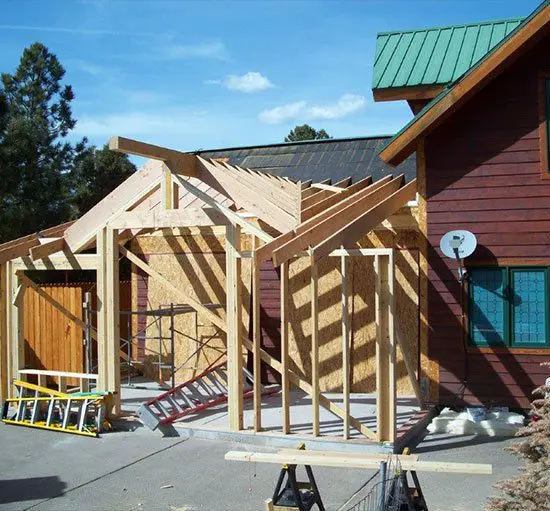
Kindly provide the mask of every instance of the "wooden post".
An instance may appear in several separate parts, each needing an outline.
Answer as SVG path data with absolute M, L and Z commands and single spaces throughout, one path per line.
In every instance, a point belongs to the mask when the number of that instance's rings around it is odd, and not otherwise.
M 163 202 L 164 209 L 177 209 L 179 206 L 179 197 L 178 188 L 177 184 L 173 182 L 172 177 L 172 173 L 170 169 L 165 166 L 164 170 L 164 174 L 161 183 L 161 194 Z
M 8 390 L 9 374 L 7 365 L 8 363 L 8 342 L 7 319 L 6 295 L 7 277 L 7 266 L 5 263 L 0 266 L 0 401 L 2 402 L 8 398 Z
M 241 259 L 237 256 L 241 248 L 241 229 L 239 225 L 231 224 L 226 228 L 226 308 L 227 334 L 228 395 L 229 426 L 231 431 L 238 431 L 243 429 L 243 396 L 242 373 L 242 305 Z
M 375 255 L 375 262 L 376 282 L 375 286 L 376 298 L 376 327 L 377 332 L 376 347 L 376 365 L 377 369 L 376 378 L 377 431 L 378 442 L 393 442 L 395 438 L 396 402 L 395 367 L 394 296 L 394 259 L 393 255 Z
M 349 340 L 350 342 L 349 327 L 348 298 L 347 275 L 347 256 L 341 256 L 341 291 L 342 313 L 342 377 L 343 407 L 344 411 L 343 434 L 343 439 L 348 439 L 350 427 L 349 423 L 350 405 L 350 353 Z
M 282 264 L 280 268 L 281 280 L 281 365 L 282 369 L 281 376 L 282 410 L 282 431 L 286 434 L 290 434 L 290 384 L 288 371 L 289 361 L 289 316 L 288 312 L 289 290 L 289 263 L 287 262 Z
M 119 290 L 120 286 L 119 268 L 118 229 L 106 228 L 105 250 L 106 268 L 106 283 L 105 287 L 107 300 L 106 313 L 106 344 L 107 376 L 108 390 L 114 393 L 113 404 L 114 407 L 113 412 L 115 416 L 120 415 L 120 312 Z
M 252 327 L 253 343 L 253 368 L 254 384 L 253 388 L 254 414 L 254 431 L 258 432 L 261 431 L 261 362 L 260 354 L 261 330 L 260 314 L 261 312 L 260 303 L 260 275 L 259 260 L 256 256 L 255 250 L 253 250 L 253 255 L 251 262 L 252 286 L 252 311 L 251 311 L 253 323 Z M 253 236 L 253 249 L 257 247 L 258 240 Z
M 108 376 L 106 351 L 107 335 L 106 328 L 107 324 L 106 317 L 107 300 L 106 293 L 106 259 L 105 255 L 106 247 L 106 229 L 100 229 L 97 234 L 96 249 L 99 259 L 99 264 L 96 273 L 97 313 L 97 348 L 98 370 L 97 391 L 104 392 L 108 390 Z
M 317 266 L 311 257 L 311 283 L 310 287 L 311 293 L 311 353 L 312 375 L 312 406 L 313 428 L 313 435 L 318 437 L 320 428 L 319 423 L 319 365 L 318 312 L 318 270 Z
M 12 331 L 11 342 L 12 358 L 11 375 L 12 379 L 19 379 L 26 380 L 26 376 L 19 376 L 19 370 L 25 368 L 25 345 L 23 325 L 24 317 L 24 312 L 23 295 L 17 300 L 15 299 L 21 289 L 22 284 L 12 263 L 10 263 L 11 283 L 11 295 L 10 299 L 11 309 L 11 327 Z

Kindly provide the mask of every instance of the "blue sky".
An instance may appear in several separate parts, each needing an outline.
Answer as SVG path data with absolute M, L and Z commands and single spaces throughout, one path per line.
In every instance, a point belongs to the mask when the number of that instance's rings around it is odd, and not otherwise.
M 206 1 L 200 2 L 138 0 L 26 1 L 3 1 L 0 23 L 0 72 L 14 72 L 24 47 L 36 41 L 43 42 L 57 55 L 67 71 L 65 81 L 73 86 L 76 96 L 72 109 L 78 122 L 72 138 L 86 136 L 95 144 L 102 145 L 114 134 L 184 150 L 277 143 L 297 124 L 306 122 L 318 129 L 324 128 L 335 138 L 395 133 L 412 116 L 405 102 L 374 103 L 370 89 L 376 34 L 384 31 L 437 26 L 528 15 L 539 4 L 538 0 L 445 0 L 284 1 L 254 2 Z

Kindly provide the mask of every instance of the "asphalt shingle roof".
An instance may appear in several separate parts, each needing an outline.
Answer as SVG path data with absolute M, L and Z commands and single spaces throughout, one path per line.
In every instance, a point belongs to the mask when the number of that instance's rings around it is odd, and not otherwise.
M 381 160 L 378 153 L 391 137 L 387 136 L 320 140 L 260 146 L 206 150 L 196 152 L 204 158 L 228 158 L 227 163 L 256 170 L 260 170 L 295 180 L 320 182 L 330 178 L 334 183 L 349 177 L 355 182 L 369 175 L 375 180 L 389 174 L 398 175 L 404 172 L 407 182 L 416 177 L 416 158 L 413 154 L 397 167 L 391 167 Z

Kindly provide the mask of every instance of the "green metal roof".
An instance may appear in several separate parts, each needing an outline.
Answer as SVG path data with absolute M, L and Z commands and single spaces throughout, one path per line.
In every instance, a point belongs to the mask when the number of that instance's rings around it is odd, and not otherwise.
M 373 89 L 378 89 L 426 85 L 445 85 L 454 81 L 466 72 L 512 32 L 525 18 L 513 19 L 408 31 L 379 33 L 377 37 L 376 52 L 373 76 Z

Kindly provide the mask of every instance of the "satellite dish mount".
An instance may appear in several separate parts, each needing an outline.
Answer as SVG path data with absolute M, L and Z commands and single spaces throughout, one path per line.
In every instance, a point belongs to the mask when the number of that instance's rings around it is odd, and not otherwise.
M 450 258 L 456 259 L 458 267 L 459 280 L 464 280 L 465 274 L 463 263 L 463 259 L 469 256 L 474 252 L 477 245 L 477 241 L 475 235 L 469 231 L 465 230 L 454 230 L 448 232 L 441 238 L 440 247 L 444 255 Z

